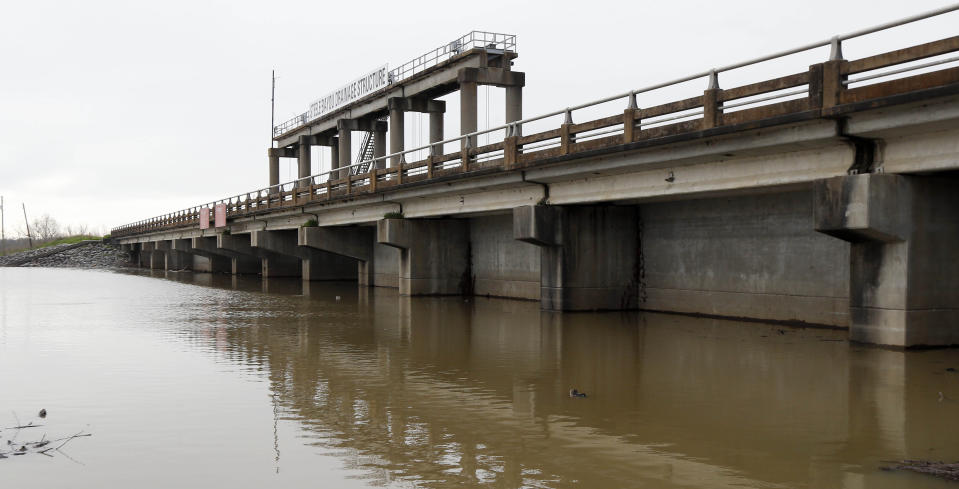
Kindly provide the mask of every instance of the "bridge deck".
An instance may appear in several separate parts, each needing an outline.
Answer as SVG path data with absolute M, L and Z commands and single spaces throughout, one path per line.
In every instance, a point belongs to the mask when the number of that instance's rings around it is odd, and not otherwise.
M 833 60 L 812 66 L 806 71 L 727 89 L 709 88 L 701 95 L 651 107 L 636 108 L 634 92 L 624 99 L 626 110 L 604 117 L 579 123 L 572 122 L 572 112 L 588 106 L 566 109 L 562 122 L 553 129 L 520 136 L 523 124 L 543 117 L 524 120 L 506 127 L 507 136 L 500 141 L 447 154 L 437 154 L 389 168 L 371 168 L 369 173 L 340 177 L 336 170 L 309 177 L 309 185 L 297 187 L 294 182 L 242 194 L 115 228 L 111 233 L 116 237 L 179 229 L 199 227 L 202 208 L 225 203 L 228 219 L 270 214 L 325 202 L 340 202 L 366 195 L 381 194 L 408 187 L 436 184 L 499 173 L 509 173 L 607 154 L 622 153 L 663 145 L 807 121 L 843 118 L 854 113 L 959 93 L 959 67 L 933 68 L 958 58 L 941 59 L 942 55 L 959 51 L 958 36 L 854 60 Z M 405 156 L 431 148 L 425 146 L 398 153 Z M 937 60 L 921 64 L 916 62 L 939 56 Z M 922 70 L 919 74 L 903 75 L 911 70 Z

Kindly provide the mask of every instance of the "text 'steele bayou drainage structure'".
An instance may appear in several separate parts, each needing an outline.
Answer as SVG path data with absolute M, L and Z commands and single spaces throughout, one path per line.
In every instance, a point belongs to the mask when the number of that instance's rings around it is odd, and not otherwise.
M 112 236 L 149 267 L 299 276 L 305 280 L 352 279 L 363 285 L 396 287 L 402 295 L 471 294 L 539 300 L 543 309 L 564 311 L 641 309 L 849 328 L 851 340 L 899 347 L 959 344 L 959 172 L 959 35 L 855 60 L 843 59 L 842 42 L 958 10 L 956 5 L 781 52 L 525 119 L 521 116 L 524 74 L 511 69 L 517 54 L 515 36 L 475 31 L 393 70 L 383 67 L 311 106 L 307 112 L 273 129 L 277 148 L 269 148 L 270 185 L 261 189 L 115 228 Z M 722 73 L 800 52 L 829 47 L 829 59 L 784 76 L 735 87 L 721 88 Z M 477 86 L 505 87 L 505 125 L 477 131 Z M 429 145 L 404 149 L 404 112 L 429 113 Z M 699 79 L 706 89 L 688 98 L 650 106 L 640 103 L 658 89 Z M 461 135 L 443 136 L 444 102 L 435 98 L 459 91 Z M 332 146 L 331 171 L 310 175 L 310 146 Z M 298 158 L 300 179 L 279 184 L 279 158 Z M 365 132 L 361 149 L 350 148 L 352 131 Z M 583 113 L 604 114 L 609 116 L 579 122 Z

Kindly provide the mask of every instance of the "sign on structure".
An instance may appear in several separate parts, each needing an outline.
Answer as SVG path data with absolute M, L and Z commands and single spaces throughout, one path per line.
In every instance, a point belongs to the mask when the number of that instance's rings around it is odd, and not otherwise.
M 388 65 L 385 64 L 375 70 L 359 78 L 337 90 L 311 103 L 310 108 L 306 115 L 308 120 L 311 121 L 330 113 L 347 104 L 385 87 L 389 84 Z
M 226 204 L 216 204 L 214 208 L 214 226 L 217 228 L 226 227 Z
M 209 207 L 202 207 L 199 211 L 199 221 L 200 229 L 208 229 L 210 226 L 210 211 Z

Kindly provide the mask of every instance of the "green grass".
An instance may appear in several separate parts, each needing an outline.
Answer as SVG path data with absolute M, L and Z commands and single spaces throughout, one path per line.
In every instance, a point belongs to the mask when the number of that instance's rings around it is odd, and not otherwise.
M 57 239 L 39 244 L 35 244 L 34 249 L 38 249 L 53 246 L 67 244 L 72 244 L 87 240 L 99 240 L 103 237 L 88 235 L 76 235 Z M 4 251 L 0 256 L 4 256 L 28 250 L 31 248 L 19 248 L 17 249 L 9 249 Z
M 35 246 L 35 248 L 42 248 L 52 246 L 67 244 L 72 244 L 87 240 L 98 240 L 103 239 L 99 236 L 85 235 L 75 235 L 77 236 L 72 236 L 61 238 L 48 242 Z

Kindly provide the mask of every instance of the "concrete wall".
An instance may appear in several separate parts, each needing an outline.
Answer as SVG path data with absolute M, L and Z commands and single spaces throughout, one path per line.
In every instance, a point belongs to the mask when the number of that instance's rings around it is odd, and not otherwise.
M 374 244 L 373 250 L 374 256 L 374 270 L 373 285 L 379 287 L 387 287 L 398 288 L 399 257 L 400 253 L 398 249 L 386 245 L 378 244 Z
M 535 300 L 540 299 L 540 249 L 533 245 L 515 240 L 513 234 L 513 220 L 512 213 L 494 216 L 470 218 L 471 259 L 472 273 L 475 278 L 474 287 L 474 294 Z
M 795 321 L 841 327 L 849 326 L 849 244 L 815 233 L 812 216 L 813 199 L 810 189 L 770 194 L 646 204 L 640 206 L 646 301 L 640 306 L 644 309 L 784 321 Z

